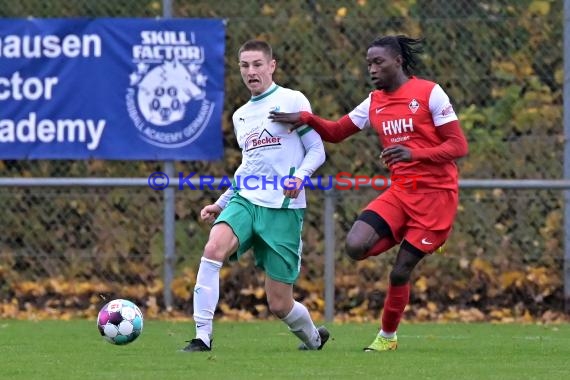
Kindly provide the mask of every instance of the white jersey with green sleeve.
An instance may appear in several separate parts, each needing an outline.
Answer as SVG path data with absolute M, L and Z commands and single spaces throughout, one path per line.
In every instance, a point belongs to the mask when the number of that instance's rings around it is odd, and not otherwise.
M 270 111 L 290 112 L 311 111 L 309 100 L 300 92 L 272 84 L 264 93 L 253 97 L 233 114 L 233 124 L 238 143 L 242 151 L 242 162 L 234 174 L 234 184 L 215 203 L 223 209 L 233 195 L 237 192 L 253 204 L 270 208 L 306 208 L 305 189 L 302 190 L 296 199 L 286 198 L 283 193 L 286 178 L 295 177 L 306 180 L 325 162 L 325 153 L 323 143 L 319 135 L 311 128 L 305 125 L 289 133 L 291 125 L 273 122 L 268 117 Z

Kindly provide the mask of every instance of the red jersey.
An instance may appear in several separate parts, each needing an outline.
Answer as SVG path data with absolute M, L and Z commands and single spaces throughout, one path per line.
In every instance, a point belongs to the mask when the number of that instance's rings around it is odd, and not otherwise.
M 436 132 L 437 127 L 458 119 L 447 95 L 439 85 L 430 81 L 413 77 L 395 91 L 391 93 L 387 93 L 382 90 L 376 90 L 370 93 L 369 97 L 347 115 L 360 130 L 371 126 L 379 135 L 380 144 L 385 148 L 394 145 L 406 146 L 412 150 L 420 148 L 430 148 L 440 145 L 443 141 Z M 392 186 L 393 190 L 420 192 L 429 192 L 445 190 L 458 190 L 458 170 L 454 161 L 444 162 L 414 161 L 396 163 L 390 167 L 392 182 L 399 186 Z

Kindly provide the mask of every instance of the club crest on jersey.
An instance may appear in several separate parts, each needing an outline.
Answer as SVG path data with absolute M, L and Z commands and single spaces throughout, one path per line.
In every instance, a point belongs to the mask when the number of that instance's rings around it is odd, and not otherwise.
M 244 149 L 246 152 L 249 151 L 260 148 L 276 146 L 281 146 L 281 137 L 275 137 L 269 133 L 265 128 L 261 133 L 253 133 L 245 139 Z
M 413 112 L 411 113 L 416 113 L 419 108 L 419 103 L 416 99 L 412 99 L 410 103 L 409 104 L 409 109 Z
M 177 148 L 187 145 L 199 137 L 207 126 L 216 104 L 206 98 L 207 77 L 202 71 L 202 65 L 205 60 L 204 48 L 195 44 L 194 32 L 178 31 L 141 31 L 141 44 L 132 46 L 134 70 L 129 77 L 130 86 L 127 88 L 126 107 L 133 124 L 138 129 L 142 139 L 153 145 L 165 148 Z

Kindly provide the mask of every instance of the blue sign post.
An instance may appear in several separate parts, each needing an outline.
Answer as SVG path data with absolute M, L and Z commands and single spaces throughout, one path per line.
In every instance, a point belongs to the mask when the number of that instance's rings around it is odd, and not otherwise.
M 0 159 L 85 159 L 140 160 L 210 160 L 222 158 L 223 153 L 221 120 L 223 104 L 225 28 L 222 20 L 214 19 L 0 19 Z

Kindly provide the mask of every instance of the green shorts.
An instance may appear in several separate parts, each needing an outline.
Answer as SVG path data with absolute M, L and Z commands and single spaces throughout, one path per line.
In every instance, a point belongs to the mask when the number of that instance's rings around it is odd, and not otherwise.
M 229 224 L 239 241 L 238 250 L 230 257 L 230 261 L 235 261 L 252 247 L 256 266 L 264 270 L 271 279 L 292 285 L 296 280 L 300 271 L 302 244 L 301 235 L 305 209 L 278 209 L 259 206 L 252 203 L 238 194 L 235 194 L 216 220 L 215 224 L 223 222 Z

